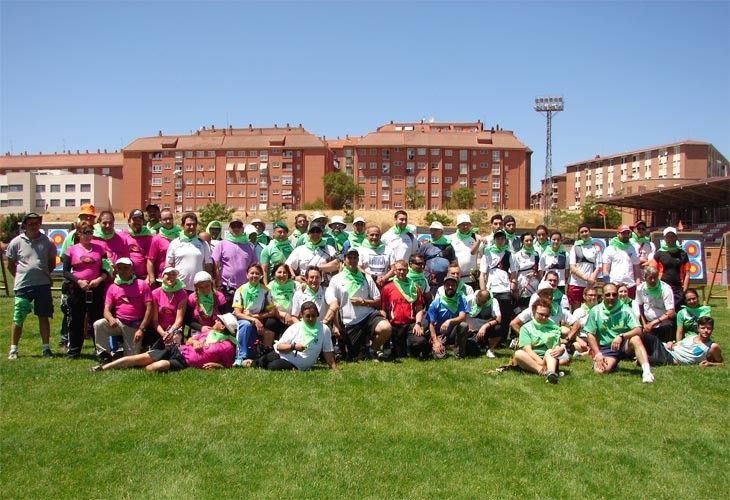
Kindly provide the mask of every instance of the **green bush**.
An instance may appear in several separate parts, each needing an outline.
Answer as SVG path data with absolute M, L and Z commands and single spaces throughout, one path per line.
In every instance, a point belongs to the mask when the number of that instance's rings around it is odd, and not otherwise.
M 302 204 L 302 209 L 307 210 L 322 210 L 326 209 L 326 205 L 324 201 L 320 198 L 317 198 L 317 199 L 311 202 L 306 203 Z
M 281 206 L 277 204 L 272 206 L 268 209 L 266 218 L 269 222 L 274 223 L 281 220 L 284 220 L 286 216 L 286 212 Z
M 444 226 L 453 225 L 454 220 L 446 214 L 434 211 L 430 211 L 425 214 L 425 219 L 429 224 L 435 221 L 441 222 Z
M 235 209 L 229 208 L 225 205 L 217 202 L 208 202 L 199 212 L 199 229 L 204 230 L 211 221 L 216 220 L 222 222 L 229 221 L 234 213 Z
M 0 241 L 7 244 L 20 233 L 20 224 L 26 213 L 12 213 L 3 217 L 0 221 Z

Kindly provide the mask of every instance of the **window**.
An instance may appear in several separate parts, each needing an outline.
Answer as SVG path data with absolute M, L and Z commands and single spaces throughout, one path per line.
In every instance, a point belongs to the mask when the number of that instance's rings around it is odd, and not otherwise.
M 495 189 L 499 189 L 500 187 L 500 183 L 499 179 L 494 179 L 492 183 L 492 188 Z
M 452 163 L 445 163 L 444 166 L 444 170 L 452 170 L 453 166 Z
M 426 169 L 428 164 L 425 162 L 418 162 L 418 169 L 420 170 L 424 170 Z
M 209 164 L 208 167 L 208 171 L 215 171 L 215 164 Z
M 161 186 L 162 184 L 162 179 L 160 178 L 155 178 L 151 179 L 151 185 L 154 186 Z
M 371 183 L 375 183 L 377 182 L 377 178 L 375 176 L 371 176 L 370 178 L 369 176 L 369 182 Z
M 453 151 L 450 149 L 445 149 L 444 152 L 444 156 L 449 157 L 451 157 L 453 155 Z
M 426 148 L 418 148 L 417 151 L 417 155 L 420 156 L 425 156 L 426 154 Z
M 81 184 L 80 187 L 80 192 L 91 192 L 91 185 L 89 184 Z
M 193 165 L 189 164 L 185 166 L 185 170 L 186 172 L 190 172 L 193 171 Z
M 495 203 L 499 203 L 500 199 L 500 193 L 497 191 L 493 191 L 492 196 L 492 202 Z
M 383 148 L 382 153 L 383 158 L 388 159 L 390 158 L 390 153 L 389 149 L 384 149 Z
M 499 150 L 496 150 L 492 151 L 492 161 L 497 162 L 501 161 L 500 160 L 500 152 Z
M 101 171 L 101 175 L 105 176 L 109 176 L 110 174 L 110 169 L 108 168 L 102 168 Z
M 196 151 L 195 153 L 195 157 L 198 158 L 204 158 L 205 156 L 205 151 Z
M 65 189 L 64 189 L 66 193 L 72 193 L 76 191 L 76 187 L 75 184 L 65 184 Z
M 184 153 L 184 157 L 187 158 L 193 158 L 194 154 L 192 151 L 185 151 Z
M 257 191 L 252 191 L 248 193 L 248 197 L 250 198 L 254 198 L 258 196 L 258 195 Z
M 157 165 L 152 165 L 151 170 L 152 173 L 161 173 L 162 171 L 162 165 L 160 164 L 155 164 Z
M 367 163 L 363 162 L 359 162 L 357 165 L 358 170 L 361 171 L 366 169 L 367 167 Z
M 41 209 L 45 208 L 46 204 L 45 200 L 41 199 L 36 199 L 35 206 L 36 208 L 40 208 Z
M 426 180 L 427 179 L 423 176 L 419 176 L 417 180 L 418 183 L 421 184 L 425 184 Z
M 76 205 L 76 200 L 74 199 L 66 199 L 65 202 L 65 207 L 75 207 Z
M 431 169 L 434 170 L 438 170 L 439 168 L 439 162 L 432 162 L 431 165 Z
M 377 197 L 377 191 L 371 191 L 370 193 L 370 197 L 374 197 L 373 198 Z
M 436 148 L 432 149 L 431 150 L 431 155 L 434 156 L 439 156 L 440 154 L 440 149 Z
M 464 163 L 460 163 L 459 169 L 460 171 L 460 175 L 467 175 L 468 171 L 468 164 Z
M 388 163 L 383 163 L 382 166 L 382 172 L 385 174 L 389 174 L 390 172 L 390 164 Z
M 50 206 L 53 207 L 60 207 L 60 199 L 51 199 L 50 202 Z
M 440 194 L 440 191 L 437 189 L 433 189 L 431 192 L 431 196 L 435 198 L 438 198 Z
M 467 161 L 468 159 L 468 150 L 460 150 L 459 153 L 459 157 L 460 161 Z
M 444 177 L 444 183 L 446 184 L 450 184 L 454 181 L 453 180 L 451 176 L 448 176 Z
M 372 170 L 376 170 L 378 167 L 378 166 L 377 162 L 370 162 L 369 164 L 369 168 Z
M 434 184 L 441 182 L 438 176 L 432 176 L 431 179 L 431 183 Z

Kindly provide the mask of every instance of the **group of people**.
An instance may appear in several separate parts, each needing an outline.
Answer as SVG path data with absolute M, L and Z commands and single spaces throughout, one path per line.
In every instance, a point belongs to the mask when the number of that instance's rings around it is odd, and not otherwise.
M 620 360 L 636 357 L 644 382 L 653 382 L 652 365 L 694 363 L 704 366 L 722 363 L 720 347 L 710 339 L 714 324 L 709 306 L 700 306 L 696 292 L 689 288 L 689 259 L 677 243 L 677 230 L 666 227 L 659 250 L 648 238 L 645 221 L 621 227 L 606 249 L 594 244 L 589 226 L 581 225 L 571 250 L 563 249 L 563 235 L 542 225 L 517 235 L 514 216 L 492 215 L 490 235 L 480 236 L 466 213 L 458 216 L 456 232 L 447 236 L 440 222 L 430 224 L 430 237 L 420 242 L 406 212 L 398 210 L 387 232 L 357 216 L 349 233 L 342 217 L 296 214 L 293 232 L 283 220 L 274 222 L 270 234 L 262 220 L 211 221 L 202 231 L 195 213 L 184 213 L 176 226 L 172 211 L 152 205 L 130 212 L 125 230 L 116 231 L 114 214 L 107 211 L 96 214 L 93 206 L 85 205 L 61 250 L 63 269 L 61 342 L 71 360 L 80 357 L 85 338 L 93 337 L 98 364 L 93 371 L 139 366 L 155 371 L 195 368 L 250 367 L 277 370 L 308 370 L 321 357 L 334 370 L 338 359 L 389 361 L 408 356 L 423 359 L 480 356 L 496 358 L 499 347 L 515 350 L 504 369 L 514 368 L 543 375 L 551 384 L 559 381 L 560 367 L 581 356 L 591 356 L 596 373 L 614 372 Z M 23 323 L 32 307 L 39 318 L 43 356 L 51 356 L 49 319 L 54 313 L 50 287 L 57 249 L 40 230 L 41 217 L 33 213 L 24 216 L 22 233 L 11 242 L 7 252 L 10 271 L 15 277 L 15 303 L 9 359 L 16 359 Z

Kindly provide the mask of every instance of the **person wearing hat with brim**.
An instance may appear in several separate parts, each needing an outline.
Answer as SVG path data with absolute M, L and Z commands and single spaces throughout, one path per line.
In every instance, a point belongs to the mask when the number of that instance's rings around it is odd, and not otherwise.
M 144 281 L 136 278 L 133 272 L 133 264 L 130 258 L 125 257 L 117 260 L 115 265 L 116 275 L 113 282 L 106 291 L 103 318 L 93 323 L 97 359 L 103 363 L 111 360 L 112 355 L 109 351 L 110 345 L 109 341 L 111 337 L 122 336 L 124 355 L 138 354 L 142 348 L 142 342 L 146 328 L 152 324 L 152 294 L 149 285 Z
M 453 345 L 456 358 L 462 358 L 466 356 L 466 344 L 468 337 L 468 327 L 466 322 L 469 307 L 465 296 L 456 293 L 458 281 L 454 276 L 447 275 L 443 282 L 444 295 L 437 294 L 429 306 L 427 312 L 428 327 L 432 353 L 434 359 L 444 359 L 447 355 L 447 346 Z
M 684 295 L 689 288 L 690 280 L 690 265 L 688 253 L 678 245 L 677 228 L 670 226 L 663 229 L 663 239 L 658 250 L 653 254 L 653 260 L 650 264 L 658 270 L 660 279 L 671 287 L 673 293 L 675 309 L 677 312 L 685 304 Z
M 418 241 L 415 235 L 408 228 L 408 215 L 406 211 L 402 210 L 397 210 L 394 215 L 394 223 L 392 227 L 382 235 L 382 240 L 393 257 L 394 260 L 403 260 L 408 261 L 411 255 L 418 253 Z
M 331 245 L 327 244 L 323 237 L 324 228 L 316 223 L 312 222 L 308 228 L 308 233 L 304 244 L 295 248 L 287 258 L 286 263 L 293 272 L 293 274 L 300 283 L 305 282 L 304 277 L 309 266 L 316 266 L 323 273 L 323 282 L 329 282 L 329 273 L 335 273 L 339 271 L 340 263 L 337 257 L 336 249 Z
M 264 271 L 264 277 L 263 281 L 266 286 L 273 278 L 273 270 L 276 265 L 286 262 L 286 260 L 292 252 L 293 248 L 288 238 L 289 229 L 285 222 L 280 220 L 273 223 L 273 236 L 270 242 L 262 251 L 260 257 L 260 262 Z
M 353 223 L 353 230 L 349 233 L 348 240 L 351 246 L 357 248 L 360 246 L 366 237 L 366 221 L 363 217 L 359 216 L 354 218 Z
M 266 231 L 266 224 L 260 219 L 257 218 L 250 221 L 250 224 L 256 228 L 257 234 L 257 242 L 262 248 L 266 246 L 270 242 L 271 238 Z
M 15 297 L 11 330 L 11 343 L 8 359 L 16 359 L 18 355 L 18 345 L 22 335 L 24 321 L 32 309 L 39 321 L 39 329 L 42 342 L 42 356 L 47 357 L 53 356 L 49 346 L 50 332 L 50 319 L 53 315 L 53 301 L 51 293 L 51 273 L 56 266 L 57 251 L 55 246 L 41 230 L 42 216 L 32 212 L 23 216 L 20 234 L 11 240 L 6 250 L 8 270 L 14 278 L 14 293 Z
M 467 213 L 458 214 L 457 221 L 457 231 L 451 235 L 449 239 L 459 264 L 461 274 L 460 279 L 467 284 L 474 285 L 475 281 L 472 272 L 477 269 L 478 255 L 481 243 L 481 239 L 477 233 L 473 229 L 470 217 Z
M 203 331 L 207 327 L 211 327 L 214 323 L 217 315 L 232 312 L 232 306 L 227 301 L 223 292 L 215 289 L 213 277 L 206 271 L 199 271 L 194 277 L 194 281 L 195 291 L 187 296 L 187 308 L 185 322 L 193 332 Z
M 641 281 L 640 259 L 636 250 L 630 241 L 631 231 L 629 225 L 621 225 L 617 230 L 617 236 L 611 239 L 608 246 L 603 252 L 602 258 L 603 262 L 603 271 L 604 279 L 607 282 L 627 285 L 629 295 L 633 300 L 636 295 L 636 287 Z
M 129 251 L 129 257 L 133 263 L 133 271 L 137 278 L 145 280 L 150 287 L 155 285 L 156 281 L 154 276 L 148 276 L 147 269 L 147 261 L 153 237 L 153 233 L 145 224 L 144 213 L 140 209 L 136 209 L 129 213 L 128 222 L 128 227 L 121 233 L 127 239 Z
M 514 317 L 514 305 L 518 296 L 517 281 L 518 269 L 509 249 L 506 234 L 501 228 L 493 233 L 492 243 L 486 247 L 480 261 L 480 289 L 489 291 L 493 298 L 499 302 L 501 314 L 501 331 L 504 336 L 509 335 L 509 325 Z M 506 336 L 501 339 L 506 341 Z
M 99 364 L 89 370 L 93 372 L 136 367 L 144 367 L 147 372 L 158 372 L 177 371 L 187 368 L 197 368 L 206 370 L 228 368 L 232 366 L 235 355 L 237 342 L 235 337 L 237 329 L 237 321 L 231 313 L 217 316 L 213 326 L 193 336 L 182 345 L 173 342 L 170 335 L 170 343 L 159 349 L 154 349 L 142 354 L 124 357 L 107 364 Z
M 185 287 L 188 292 L 194 291 L 194 285 L 193 280 L 196 273 L 203 270 L 207 272 L 216 280 L 217 276 L 216 267 L 212 257 L 209 245 L 198 238 L 198 219 L 196 214 L 192 212 L 184 213 L 181 219 L 182 232 L 178 238 L 170 242 L 167 253 L 166 261 L 168 266 L 176 268 L 180 274 L 179 278 L 185 283 Z
M 322 228 L 322 239 L 326 244 L 331 246 L 337 250 L 337 243 L 332 234 L 327 226 L 328 220 L 327 216 L 318 212 L 313 212 L 309 225 L 316 225 Z M 303 245 L 308 242 L 309 235 L 307 233 L 301 235 L 294 246 L 295 248 Z
M 328 226 L 330 228 L 333 239 L 334 238 L 336 245 L 336 249 L 339 253 L 343 251 L 344 246 L 348 240 L 349 236 L 345 230 L 346 225 L 342 216 L 333 216 Z
M 152 291 L 153 304 L 152 317 L 152 323 L 158 336 L 157 343 L 169 344 L 172 340 L 181 341 L 188 300 L 188 295 L 184 288 L 184 283 L 180 280 L 178 271 L 172 267 L 167 267 L 163 271 L 159 280 L 161 286 Z
M 641 267 L 645 266 L 649 264 L 653 258 L 656 248 L 655 244 L 651 240 L 649 236 L 647 224 L 644 220 L 637 220 L 631 228 L 632 230 L 630 241 L 639 257 Z
M 229 223 L 228 230 L 225 234 L 225 238 L 216 245 L 212 252 L 212 258 L 216 265 L 220 278 L 220 291 L 224 294 L 229 305 L 232 305 L 234 292 L 247 281 L 246 271 L 250 265 L 258 262 L 256 250 L 249 237 L 245 232 L 243 221 L 235 217 Z M 251 227 L 256 235 L 255 228 Z
M 163 270 L 167 267 L 166 256 L 169 245 L 171 241 L 179 237 L 182 228 L 174 223 L 174 215 L 171 209 L 165 208 L 160 212 L 159 219 L 159 225 L 157 228 L 157 234 L 154 234 L 150 246 L 148 253 L 147 274 L 153 276 L 157 279 L 161 278 Z

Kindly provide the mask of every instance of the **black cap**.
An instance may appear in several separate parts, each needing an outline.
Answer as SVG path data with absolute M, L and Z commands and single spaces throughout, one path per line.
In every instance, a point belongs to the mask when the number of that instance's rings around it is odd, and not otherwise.
M 506 232 L 500 229 L 494 232 L 493 235 L 494 238 L 501 236 L 506 238 Z
M 132 219 L 136 217 L 140 217 L 144 218 L 144 214 L 141 210 L 137 209 L 136 209 L 129 213 L 129 219 Z
M 319 224 L 310 224 L 308 228 L 308 233 L 317 232 L 323 232 L 323 227 Z
M 42 216 L 34 212 L 30 212 L 25 215 L 22 220 L 22 223 L 26 223 L 28 220 L 33 219 L 42 219 Z

